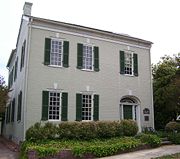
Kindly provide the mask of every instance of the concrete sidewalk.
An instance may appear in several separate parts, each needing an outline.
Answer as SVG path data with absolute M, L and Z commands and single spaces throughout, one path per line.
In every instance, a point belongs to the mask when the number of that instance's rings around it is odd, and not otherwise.
M 100 159 L 149 159 L 162 156 L 167 155 L 178 153 L 180 153 L 180 145 L 168 145 L 166 146 L 162 146 L 158 148 L 151 149 L 145 150 L 141 150 L 133 152 L 122 154 L 114 156 L 104 157 Z
M 2 137 L 0 135 L 0 159 L 18 159 L 18 157 L 19 153 L 15 151 L 13 151 L 14 146 L 13 148 L 12 145 L 13 147 L 13 142 L 12 144 L 6 140 Z

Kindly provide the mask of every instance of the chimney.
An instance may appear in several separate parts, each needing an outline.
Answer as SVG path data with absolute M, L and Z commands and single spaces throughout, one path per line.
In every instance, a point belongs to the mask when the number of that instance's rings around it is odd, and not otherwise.
M 28 2 L 25 2 L 23 9 L 23 14 L 26 15 L 31 16 L 31 8 L 33 4 Z

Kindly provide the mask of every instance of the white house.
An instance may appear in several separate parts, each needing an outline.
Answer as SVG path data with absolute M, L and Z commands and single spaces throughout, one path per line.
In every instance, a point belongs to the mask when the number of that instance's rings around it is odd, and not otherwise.
M 150 51 L 152 43 L 148 41 L 122 34 L 118 34 L 97 29 L 35 17 L 31 15 L 31 10 L 32 4 L 26 2 L 24 6 L 24 13 L 22 16 L 16 47 L 11 54 L 7 66 L 9 70 L 9 86 L 12 91 L 10 93 L 10 101 L 7 108 L 6 115 L 6 122 L 4 128 L 4 135 L 12 139 L 17 142 L 24 140 L 26 130 L 36 122 L 48 122 L 58 123 L 62 121 L 76 121 L 111 120 L 132 119 L 137 121 L 140 132 L 143 127 L 154 127 L 153 96 L 151 74 L 151 68 Z

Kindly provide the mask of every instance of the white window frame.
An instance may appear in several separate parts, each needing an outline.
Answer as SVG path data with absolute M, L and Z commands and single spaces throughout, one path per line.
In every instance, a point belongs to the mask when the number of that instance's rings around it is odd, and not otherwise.
M 62 100 L 61 96 L 62 98 L 62 93 L 61 92 L 52 90 L 53 91 L 49 91 L 49 97 L 48 110 L 48 121 L 61 121 L 61 104 Z M 59 93 L 60 94 L 59 99 L 59 119 L 49 119 L 50 113 L 50 105 L 51 107 L 50 102 L 51 102 L 50 97 L 51 99 L 50 93 Z M 57 105 L 56 106 L 57 108 Z M 53 110 L 52 109 L 52 111 L 53 111 Z M 53 117 L 53 114 L 52 115 Z
M 124 74 L 128 76 L 134 76 L 134 61 L 133 52 L 128 52 L 127 50 L 124 55 L 125 55 L 124 61 L 125 65 L 124 68 Z M 130 68 L 131 68 L 131 72 L 133 73 L 129 74 L 131 73 L 126 73 L 126 67 L 127 63 L 126 58 L 127 54 L 131 55 L 132 62 L 131 67 L 127 67 Z
M 51 38 L 51 44 L 50 57 L 50 65 L 48 66 L 57 67 L 62 67 L 63 65 L 63 44 L 64 44 L 63 40 L 54 38 Z M 61 61 L 58 62 L 60 62 L 60 66 L 59 64 L 55 65 L 57 64 L 52 64 L 52 60 L 51 57 L 52 59 L 52 54 L 56 54 L 54 53 L 52 53 L 53 45 L 53 41 L 56 41 L 61 42 Z M 56 63 L 58 63 L 57 60 Z M 58 46 L 59 46 L 59 45 L 58 44 Z M 59 52 L 59 54 L 60 54 L 60 53 Z M 56 58 L 57 58 L 57 57 L 56 56 Z
M 94 109 L 94 95 L 92 94 L 87 93 L 83 93 L 82 96 L 82 107 L 81 111 L 82 115 L 82 121 L 84 122 L 93 121 L 93 119 L 94 113 L 93 115 Z M 83 109 L 82 111 L 83 107 L 83 95 L 86 95 L 91 96 L 91 120 L 83 120 Z
M 94 59 L 93 61 L 94 57 L 94 45 L 90 44 L 85 44 L 84 42 L 83 47 L 83 66 L 82 70 L 90 71 L 94 71 Z M 87 68 L 86 59 L 85 62 L 85 66 L 84 63 L 84 46 L 87 47 L 92 47 L 92 51 L 91 49 L 92 53 L 92 59 L 91 63 L 92 67 L 91 69 Z M 87 50 L 87 49 L 86 48 L 86 50 Z M 86 53 L 87 55 L 87 52 Z

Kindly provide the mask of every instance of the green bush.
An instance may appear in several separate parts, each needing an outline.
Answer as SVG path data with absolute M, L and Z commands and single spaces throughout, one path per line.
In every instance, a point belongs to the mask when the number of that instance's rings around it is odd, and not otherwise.
M 34 141 L 44 139 L 43 132 L 43 130 L 40 123 L 36 123 L 35 125 L 30 127 L 26 132 L 26 140 L 30 141 Z
M 165 130 L 168 132 L 174 132 L 175 131 L 180 132 L 180 123 L 178 122 L 173 121 L 168 123 L 167 123 L 165 127 Z
M 137 135 L 136 138 L 140 139 L 142 143 L 144 143 L 150 145 L 152 147 L 156 147 L 160 146 L 161 142 L 161 140 L 157 135 L 149 134 L 147 134 L 141 133 Z
M 180 133 L 169 133 L 168 135 L 168 139 L 175 144 L 180 144 Z
M 28 151 L 32 151 L 33 150 L 37 152 L 37 158 L 47 158 L 52 155 L 56 155 L 55 156 L 61 151 L 67 149 L 71 150 L 74 156 L 77 157 L 83 158 L 87 154 L 91 154 L 97 157 L 101 157 L 106 156 L 113 155 L 121 151 L 121 152 L 125 151 L 129 151 L 142 145 L 142 144 L 139 139 L 135 139 L 134 137 L 120 137 L 118 138 L 114 138 L 99 140 L 101 139 L 92 140 L 88 141 L 72 140 L 51 140 L 34 142 L 26 141 L 21 145 L 21 155 L 23 159 L 27 158 Z
M 41 140 L 46 139 L 55 139 L 55 137 L 57 133 L 57 129 L 55 125 L 51 123 L 45 123 L 45 124 L 43 127 L 40 123 L 36 123 L 35 125 L 29 128 L 26 132 L 26 140 L 31 141 Z
M 123 134 L 125 136 L 135 136 L 136 135 L 138 131 L 138 127 L 136 122 L 133 120 L 122 120 L 121 122 Z
M 93 122 L 95 121 L 89 122 L 62 122 L 57 126 L 51 123 L 47 123 L 43 126 L 39 123 L 37 123 L 33 126 L 28 129 L 26 133 L 26 140 L 31 141 L 41 140 L 48 139 L 57 139 L 55 138 L 62 139 L 70 139 L 85 140 L 89 140 L 98 138 L 103 139 L 115 137 L 126 136 L 133 136 L 137 134 L 138 128 L 138 127 L 135 121 L 131 120 L 123 120 L 121 121 L 101 121 Z

